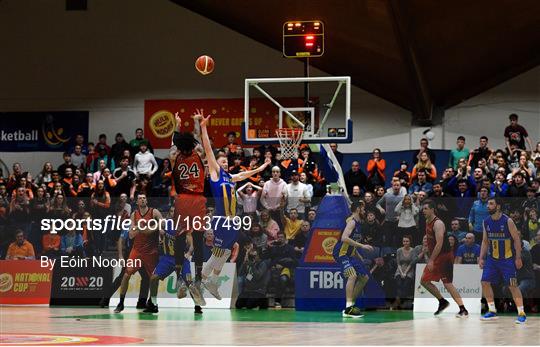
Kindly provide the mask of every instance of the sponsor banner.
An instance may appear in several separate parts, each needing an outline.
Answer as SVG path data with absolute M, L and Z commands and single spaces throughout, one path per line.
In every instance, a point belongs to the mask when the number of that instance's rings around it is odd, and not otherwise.
M 70 258 L 62 263 L 58 260 L 54 266 L 51 296 L 51 305 L 97 305 L 112 283 L 112 267 L 105 267 L 95 266 L 85 258 Z
M 237 296 L 236 263 L 225 263 L 225 264 L 219 276 L 219 291 L 223 300 L 217 300 L 209 293 L 203 289 L 203 295 L 207 304 L 204 308 L 234 308 Z M 190 296 L 179 300 L 176 295 L 176 273 L 173 273 L 163 280 L 159 282 L 157 304 L 161 307 L 170 307 L 193 308 L 194 304 Z M 137 303 L 140 288 L 141 278 L 137 271 L 130 279 L 128 291 L 124 303 L 125 307 L 135 307 Z M 119 290 L 114 293 L 110 301 L 110 306 L 114 307 L 118 304 L 119 298 Z M 115 279 L 122 270 L 118 267 L 113 270 Z M 194 278 L 195 270 L 195 264 L 191 261 L 191 272 Z
M 480 313 L 481 307 L 481 301 L 482 295 L 481 282 L 482 270 L 475 264 L 455 264 L 453 272 L 453 283 L 457 290 L 460 294 L 469 313 Z M 415 286 L 414 301 L 414 312 L 435 312 L 438 306 L 438 302 L 425 288 L 421 286 L 420 281 L 426 264 L 416 264 Z M 451 303 L 447 311 L 455 313 L 459 311 L 459 308 L 441 282 L 433 282 L 442 295 Z
M 319 229 L 317 228 L 312 231 L 311 237 L 304 260 L 305 263 L 336 263 L 332 255 L 333 249 L 341 235 L 341 230 L 335 229 Z
M 0 128 L 0 151 L 10 152 L 39 151 L 61 152 L 67 151 L 74 141 L 75 135 L 81 134 L 88 139 L 89 115 L 88 111 L 59 111 L 57 112 L 1 112 L 0 117 L 2 124 Z
M 50 296 L 51 290 L 52 273 L 49 269 L 40 267 L 40 261 L 34 260 L 0 260 L 0 304 L 48 304 Z
M 241 145 L 241 126 L 244 121 L 244 99 L 240 98 L 233 99 L 191 99 L 169 100 L 145 100 L 144 132 L 154 148 L 169 148 L 171 144 L 171 137 L 176 127 L 174 114 L 178 112 L 182 120 L 182 128 L 188 131 L 193 131 L 193 121 L 191 117 L 197 109 L 203 109 L 205 115 L 211 115 L 209 126 L 209 136 L 213 139 L 215 148 L 224 147 L 227 143 L 227 132 L 235 132 L 238 138 L 237 143 Z M 275 137 L 275 131 L 278 126 L 278 116 L 275 105 L 265 98 L 258 98 L 250 100 L 250 122 L 250 131 L 257 132 L 249 137 L 256 136 L 262 138 Z M 276 98 L 285 107 L 296 107 L 304 105 L 304 98 Z M 293 126 L 292 121 L 285 117 L 286 126 Z

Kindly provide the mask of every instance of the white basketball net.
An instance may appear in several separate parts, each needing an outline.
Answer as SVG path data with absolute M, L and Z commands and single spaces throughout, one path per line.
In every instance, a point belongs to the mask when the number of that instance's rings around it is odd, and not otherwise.
M 299 154 L 298 149 L 301 142 L 303 133 L 303 129 L 295 128 L 278 128 L 276 131 L 277 138 L 278 137 L 281 149 L 281 154 L 283 159 L 298 158 Z

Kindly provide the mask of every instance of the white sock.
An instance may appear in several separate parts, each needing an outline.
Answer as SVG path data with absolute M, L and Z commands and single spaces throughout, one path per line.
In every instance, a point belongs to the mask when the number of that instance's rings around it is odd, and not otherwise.
M 350 301 L 347 301 L 346 303 L 346 307 L 349 307 L 354 305 L 354 302 Z
M 488 307 L 490 312 L 496 313 L 497 311 L 495 305 L 495 303 L 493 302 L 489 303 L 491 302 L 488 302 Z
M 518 315 L 525 315 L 524 308 L 523 306 L 517 306 Z

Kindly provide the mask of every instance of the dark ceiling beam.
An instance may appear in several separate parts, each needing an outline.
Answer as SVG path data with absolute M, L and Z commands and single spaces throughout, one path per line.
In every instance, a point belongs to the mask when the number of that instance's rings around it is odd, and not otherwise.
M 432 119 L 433 100 L 423 74 L 422 68 L 417 58 L 414 39 L 410 35 L 410 24 L 407 20 L 408 17 L 403 13 L 403 2 L 399 0 L 387 0 L 393 26 L 396 41 L 400 50 L 402 59 L 407 70 L 407 74 L 409 82 L 413 108 L 413 122 L 420 125 L 431 125 Z

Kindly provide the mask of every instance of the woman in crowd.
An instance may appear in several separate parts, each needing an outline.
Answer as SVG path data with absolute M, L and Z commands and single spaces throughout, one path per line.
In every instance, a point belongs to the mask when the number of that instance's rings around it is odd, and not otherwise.
M 411 180 L 410 185 L 417 177 L 417 172 L 424 170 L 426 173 L 427 177 L 426 177 L 428 181 L 435 181 L 437 177 L 437 171 L 435 166 L 431 162 L 429 156 L 427 152 L 422 152 L 419 157 L 419 161 L 417 163 L 413 168 L 411 175 Z M 463 161 L 467 162 L 463 157 Z
M 53 165 L 49 162 L 45 162 L 44 166 L 39 174 L 36 179 L 36 183 L 39 185 L 51 183 L 52 179 Z
M 410 195 L 406 195 L 395 207 L 395 212 L 399 215 L 398 226 L 398 231 L 397 236 L 394 242 L 397 248 L 399 247 L 398 242 L 402 240 L 405 235 L 409 235 L 409 241 L 412 242 L 415 240 L 419 241 L 420 239 L 418 235 L 416 221 L 417 216 L 419 212 L 419 208 L 413 203 L 413 199 Z
M 386 161 L 382 158 L 380 149 L 375 148 L 372 153 L 372 158 L 368 161 L 367 166 L 367 171 L 368 175 L 367 180 L 367 189 L 370 190 L 377 186 L 385 186 L 385 182 L 386 178 L 385 173 L 386 165 Z
M 394 276 L 396 281 L 397 293 L 396 299 L 393 307 L 400 308 L 402 298 L 412 298 L 414 283 L 415 265 L 418 259 L 417 255 L 411 245 L 411 237 L 407 235 L 402 237 L 402 247 L 397 250 L 396 255 L 397 268 Z

